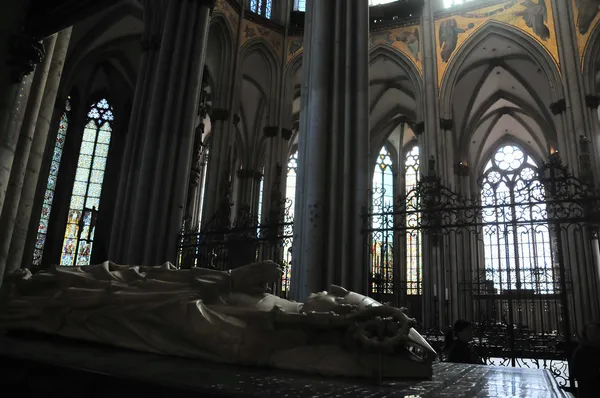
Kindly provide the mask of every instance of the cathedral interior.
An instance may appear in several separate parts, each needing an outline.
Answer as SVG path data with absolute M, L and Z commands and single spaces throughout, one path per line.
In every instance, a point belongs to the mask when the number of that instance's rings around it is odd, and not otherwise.
M 334 283 L 407 309 L 434 346 L 455 319 L 470 319 L 476 324 L 476 343 L 490 365 L 550 369 L 561 387 L 575 387 L 567 361 L 584 325 L 600 318 L 600 2 L 593 0 L 88 0 L 8 0 L 0 5 L 0 137 L 0 281 L 22 267 L 33 270 L 103 263 L 158 265 L 168 261 L 180 268 L 203 267 L 226 270 L 267 258 L 281 264 L 286 272 L 272 290 L 283 297 L 299 300 Z

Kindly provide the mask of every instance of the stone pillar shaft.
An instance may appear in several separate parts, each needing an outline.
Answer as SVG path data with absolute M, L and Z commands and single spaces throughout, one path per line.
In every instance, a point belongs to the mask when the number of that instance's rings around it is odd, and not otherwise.
M 20 121 L 27 102 L 28 88 L 22 82 L 23 75 L 32 71 L 27 68 L 35 66 L 25 56 L 30 49 L 27 48 L 27 38 L 17 34 L 22 31 L 29 2 L 28 0 L 5 0 L 0 3 L 0 144 L 0 214 L 2 211 L 10 176 L 15 151 L 20 131 Z M 29 78 L 26 83 L 32 83 Z
M 367 0 L 337 0 L 333 1 L 309 0 L 307 4 L 305 35 L 305 53 L 303 61 L 302 102 L 299 142 L 299 167 L 293 254 L 292 295 L 297 300 L 305 299 L 309 293 L 328 288 L 329 284 L 340 284 L 358 292 L 365 293 L 367 288 L 367 265 L 365 240 L 362 231 L 368 199 L 369 176 L 368 157 L 369 152 L 368 121 L 368 51 L 369 9 Z
M 57 36 L 53 36 L 47 39 L 45 44 L 48 51 L 41 65 L 38 66 L 33 78 L 30 88 L 30 93 L 20 124 L 21 129 L 18 135 L 18 141 L 14 153 L 14 158 L 4 203 L 0 217 L 0 252 L 0 285 L 2 280 L 2 276 L 7 268 L 7 261 L 20 201 L 32 144 L 38 117 L 42 102 Z M 21 264 L 19 263 L 9 268 L 20 268 Z
M 451 150 L 452 146 L 446 145 L 440 127 L 438 106 L 439 102 L 436 49 L 435 44 L 435 24 L 433 12 L 434 6 L 434 0 L 425 0 L 421 20 L 421 25 L 423 36 L 424 104 L 424 130 L 418 140 L 421 147 L 420 166 L 423 175 L 434 173 L 442 178 L 444 185 L 449 182 L 445 161 L 446 157 L 445 151 Z M 433 246 L 432 237 L 423 234 L 422 249 L 422 314 L 410 314 L 419 317 L 426 326 L 436 324 L 435 313 L 442 314 L 441 308 L 435 309 L 436 303 L 440 305 L 442 300 L 435 300 L 440 296 L 439 292 L 442 286 L 441 280 L 439 248 Z M 431 169 L 429 165 L 431 156 L 435 159 L 435 168 Z
M 566 120 L 566 131 L 562 132 L 567 137 L 565 141 L 567 148 L 559 148 L 562 157 L 571 168 L 579 174 L 580 170 L 577 166 L 581 154 L 578 143 L 581 135 L 586 136 L 591 133 L 592 129 L 585 105 L 585 94 L 583 78 L 581 71 L 579 57 L 577 50 L 577 42 L 573 20 L 573 14 L 570 1 L 552 0 L 552 5 L 554 9 L 555 26 L 559 52 L 559 56 L 566 102 L 566 109 L 563 113 Z
M 218 156 L 213 156 L 208 169 L 206 196 L 203 225 L 211 221 L 216 214 L 223 211 L 230 178 L 235 178 L 230 166 L 231 160 L 229 154 L 232 147 L 233 139 L 235 133 L 234 118 L 235 120 L 236 98 L 241 82 L 240 71 L 242 59 L 241 60 L 240 50 L 243 38 L 243 33 L 242 26 L 244 18 L 246 0 L 242 0 L 238 18 L 237 35 L 234 50 L 234 54 L 228 86 L 228 91 L 225 102 L 227 107 L 223 120 L 213 127 L 213 135 L 211 147 L 212 154 L 218 154 Z M 225 217 L 221 213 L 218 218 Z
M 141 154 L 128 171 L 138 174 L 133 185 L 120 189 L 126 200 L 118 204 L 128 211 L 120 211 L 122 233 L 120 250 L 113 250 L 111 254 L 115 260 L 128 263 L 156 264 L 166 261 L 174 262 L 176 257 L 177 235 L 181 230 L 189 180 L 189 172 L 191 165 L 195 123 L 205 58 L 209 23 L 214 1 L 205 0 L 157 2 L 145 1 L 146 11 L 154 14 L 148 20 L 164 15 L 164 26 L 152 87 L 137 87 L 136 104 L 145 91 L 151 97 L 138 108 L 134 117 L 135 128 L 139 128 L 141 118 L 148 117 L 146 127 L 134 132 L 139 140 L 136 147 L 141 149 Z
M 19 207 L 8 258 L 8 271 L 14 271 L 16 267 L 29 265 L 31 262 L 33 249 L 35 244 L 35 234 L 40 217 L 33 217 L 32 212 L 39 212 L 38 208 L 33 208 L 46 146 L 52 119 L 54 114 L 55 104 L 63 69 L 70 40 L 72 28 L 68 28 L 58 34 L 46 83 L 44 94 L 35 127 L 35 131 L 31 145 L 26 174 L 20 200 Z M 32 229 L 31 238 L 28 238 L 28 228 Z M 35 221 L 33 225 L 30 220 Z
M 125 248 L 124 243 L 125 239 L 124 234 L 127 229 L 127 224 L 130 220 L 129 216 L 135 207 L 133 200 L 134 191 L 139 175 L 137 167 L 141 159 L 142 147 L 148 119 L 144 115 L 145 110 L 149 108 L 151 98 L 150 94 L 154 83 L 158 53 L 160 46 L 160 36 L 162 28 L 162 23 L 153 24 L 146 20 L 146 31 L 142 40 L 142 54 L 136 87 L 136 91 L 129 126 L 129 130 L 121 172 L 118 193 L 117 205 L 115 209 L 115 215 L 109 252 L 110 258 L 116 259 L 121 257 Z M 153 14 L 146 12 L 146 15 Z

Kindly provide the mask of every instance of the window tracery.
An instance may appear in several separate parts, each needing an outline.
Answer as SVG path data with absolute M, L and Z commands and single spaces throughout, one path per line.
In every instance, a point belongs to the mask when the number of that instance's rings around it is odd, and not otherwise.
M 286 196 L 286 202 L 290 201 L 291 205 L 289 211 L 289 219 L 293 221 L 294 215 L 294 208 L 296 192 L 297 175 L 298 167 L 298 151 L 296 151 L 289 157 L 287 166 L 286 189 L 285 198 Z M 292 239 L 285 239 L 283 248 L 284 264 L 285 265 L 282 277 L 282 294 L 285 295 L 289 294 L 292 262 L 292 251 L 293 243 Z M 287 230 L 284 234 L 288 235 Z
M 294 0 L 294 11 L 298 11 L 305 12 L 306 10 L 306 0 Z
M 554 294 L 554 273 L 552 263 L 552 247 L 549 227 L 547 223 L 546 202 L 538 200 L 545 196 L 544 186 L 536 179 L 538 172 L 537 163 L 518 146 L 510 144 L 500 147 L 493 155 L 486 165 L 483 176 L 481 197 L 483 208 L 485 269 L 486 279 L 493 281 L 494 293 L 501 294 L 519 290 L 525 290 L 540 294 Z
M 106 99 L 102 99 L 91 107 L 87 115 L 88 121 L 84 129 L 79 155 L 75 179 L 72 192 L 66 228 L 63 242 L 60 265 L 75 266 L 89 265 L 91 256 L 95 230 L 96 218 L 100 203 L 100 198 L 105 175 L 105 170 L 112 134 L 112 123 L 114 119 L 112 108 Z
M 422 294 L 422 240 L 421 231 L 419 227 L 421 214 L 418 212 L 420 199 L 418 193 L 417 186 L 420 179 L 420 161 L 419 157 L 420 153 L 418 146 L 414 146 L 406 153 L 404 166 L 405 176 L 406 208 L 406 247 L 407 295 L 418 295 Z
M 251 0 L 249 4 L 250 4 L 250 11 L 251 11 L 268 19 L 271 19 L 272 0 Z
M 375 215 L 372 219 L 372 229 L 377 232 L 373 234 L 372 243 L 371 268 L 371 291 L 375 293 L 389 294 L 393 294 L 393 269 L 394 263 L 393 248 L 394 244 L 393 229 L 393 212 L 388 211 L 393 207 L 394 197 L 394 174 L 392 169 L 393 163 L 389 150 L 384 145 L 379 152 L 374 170 L 372 184 L 374 194 L 372 201 L 373 212 Z

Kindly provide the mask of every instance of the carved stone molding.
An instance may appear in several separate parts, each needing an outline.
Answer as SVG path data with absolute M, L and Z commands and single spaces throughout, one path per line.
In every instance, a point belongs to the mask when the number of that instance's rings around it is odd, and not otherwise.
M 15 83 L 21 83 L 25 77 L 34 71 L 37 64 L 41 62 L 45 54 L 45 49 L 43 43 L 27 35 L 21 34 L 17 34 L 10 37 L 8 44 L 9 52 L 9 56 L 6 64 L 12 69 L 10 79 Z
M 564 99 L 560 99 L 550 105 L 550 109 L 553 114 L 554 115 L 558 115 L 566 110 L 566 100 Z

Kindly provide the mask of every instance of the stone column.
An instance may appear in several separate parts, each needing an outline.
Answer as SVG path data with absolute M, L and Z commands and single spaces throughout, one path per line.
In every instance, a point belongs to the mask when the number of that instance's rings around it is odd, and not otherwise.
M 338 0 L 334 1 L 308 0 L 305 27 L 301 113 L 299 143 L 299 167 L 295 225 L 294 230 L 293 269 L 291 290 L 294 300 L 304 300 L 310 292 L 326 289 L 334 282 L 357 292 L 366 293 L 368 265 L 365 240 L 362 231 L 368 201 L 369 173 L 368 101 L 369 9 L 367 0 Z
M 593 173 L 597 168 L 598 159 L 590 159 L 587 139 L 596 140 L 593 133 L 593 127 L 588 110 L 586 108 L 584 80 L 577 48 L 577 40 L 573 18 L 572 2 L 557 0 L 552 0 L 559 53 L 559 58 L 565 91 L 565 103 L 556 105 L 558 111 L 562 111 L 567 126 L 563 132 L 568 147 L 565 151 L 559 147 L 559 153 L 571 170 L 583 179 L 593 182 Z M 570 324 L 565 322 L 563 333 L 569 333 L 575 322 L 579 322 L 579 327 L 597 317 L 599 313 L 598 291 L 595 283 L 591 282 L 596 278 L 592 257 L 583 262 L 577 252 L 583 252 L 592 253 L 592 237 L 590 233 L 585 234 L 586 239 L 581 239 L 581 234 L 572 227 L 562 233 L 569 237 L 564 240 L 563 256 L 565 265 L 573 280 L 572 289 L 573 293 L 571 299 L 573 303 L 580 302 L 586 302 L 585 306 L 574 306 L 575 314 L 571 314 L 568 320 Z M 567 303 L 565 294 L 562 306 L 567 307 Z M 581 245 L 577 248 L 572 247 L 574 241 Z M 590 165 L 593 161 L 597 166 Z M 565 246 L 569 241 L 569 247 Z
M 424 4 L 421 19 L 421 25 L 423 38 L 424 104 L 424 116 L 425 114 L 423 133 L 418 139 L 421 146 L 421 171 L 424 176 L 432 177 L 437 176 L 441 177 L 444 184 L 448 184 L 449 174 L 445 163 L 445 151 L 453 145 L 446 145 L 440 126 L 436 49 L 435 42 L 435 24 L 433 12 L 436 4 L 435 0 L 424 0 Z M 442 299 L 444 291 L 441 283 L 443 279 L 439 249 L 440 242 L 434 243 L 432 237 L 423 232 L 422 253 L 422 314 L 411 314 L 411 316 L 422 317 L 421 321 L 428 327 L 436 324 L 435 314 L 442 314 Z
M 236 174 L 238 182 L 237 183 L 238 185 L 235 200 L 234 198 L 236 217 L 236 221 L 240 216 L 244 217 L 243 213 L 249 211 L 253 216 L 257 216 L 257 199 L 258 201 L 260 183 L 263 177 L 262 172 L 256 170 L 244 169 L 239 169 Z
M 233 177 L 230 165 L 231 159 L 229 154 L 231 150 L 235 131 L 235 121 L 236 116 L 234 110 L 237 103 L 236 97 L 242 80 L 238 78 L 242 60 L 240 52 L 243 36 L 242 28 L 247 0 L 241 0 L 240 6 L 234 55 L 228 84 L 223 86 L 229 88 L 224 96 L 223 104 L 226 108 L 213 109 L 212 119 L 219 122 L 213 126 L 213 136 L 211 145 L 212 159 L 208 167 L 207 184 L 203 225 L 217 217 L 223 222 L 226 218 L 226 209 L 227 193 Z
M 125 151 L 123 159 L 114 219 L 109 250 L 110 259 L 120 259 L 125 248 L 124 244 L 124 235 L 127 230 L 127 223 L 131 221 L 129 217 L 135 207 L 133 195 L 139 176 L 137 168 L 141 159 L 143 147 L 143 141 L 146 130 L 148 119 L 145 113 L 150 106 L 152 89 L 154 84 L 163 28 L 164 19 L 159 11 L 152 8 L 154 6 L 162 7 L 160 3 L 149 4 L 144 2 L 145 10 L 145 31 L 140 43 L 142 52 L 136 85 L 136 92 L 132 109 Z
M 141 102 L 140 96 L 149 96 L 137 110 L 132 120 L 148 119 L 145 127 L 133 126 L 132 131 L 139 141 L 130 145 L 141 150 L 140 155 L 129 168 L 129 176 L 135 176 L 127 182 L 127 187 L 120 186 L 121 195 L 125 200 L 117 205 L 124 206 L 125 211 L 120 211 L 122 233 L 110 254 L 114 260 L 130 264 L 157 264 L 167 261 L 175 262 L 176 254 L 177 236 L 181 229 L 187 193 L 189 172 L 191 166 L 195 124 L 205 58 L 209 23 L 215 0 L 178 0 L 157 2 L 146 0 L 144 4 L 148 21 L 164 18 L 156 68 L 151 86 L 142 85 L 136 89 L 136 104 Z
M 44 54 L 42 44 L 31 37 L 22 33 L 27 11 L 29 4 L 29 0 L 5 0 L 0 3 L 0 154 L 0 213 L 3 207 L 17 143 L 27 101 L 27 97 L 31 84 L 31 75 L 37 63 L 41 62 Z
M 577 47 L 577 41 L 573 19 L 573 12 L 570 1 L 552 0 L 554 14 L 556 34 L 559 52 L 559 59 L 560 63 L 566 102 L 563 106 L 567 126 L 563 134 L 565 135 L 568 148 L 559 148 L 561 156 L 574 171 L 578 174 L 585 171 L 578 167 L 580 152 L 578 143 L 581 136 L 591 135 L 593 128 L 586 108 L 584 83 Z
M 47 78 L 42 101 L 37 119 L 34 124 L 35 130 L 31 147 L 16 220 L 7 262 L 9 273 L 17 268 L 29 264 L 31 260 L 35 240 L 28 242 L 28 230 L 31 224 L 32 213 L 40 210 L 33 207 L 37 188 L 52 119 L 54 113 L 57 94 L 62 75 L 65 60 L 70 41 L 72 28 L 68 28 L 58 34 Z M 39 218 L 33 216 L 33 219 L 39 222 Z
M 40 109 L 48 76 L 57 35 L 53 35 L 44 42 L 47 53 L 41 65 L 37 67 L 30 89 L 30 93 L 21 124 L 21 129 L 14 154 L 14 158 L 4 203 L 0 217 L 0 252 L 0 285 L 2 280 L 2 275 L 6 269 L 9 251 L 17 215 L 31 148 Z M 20 267 L 19 263 L 16 268 Z

